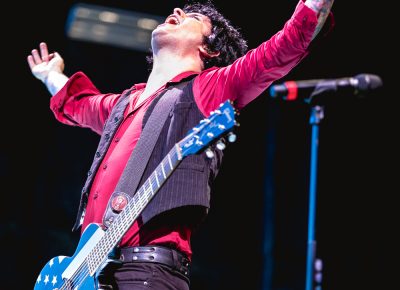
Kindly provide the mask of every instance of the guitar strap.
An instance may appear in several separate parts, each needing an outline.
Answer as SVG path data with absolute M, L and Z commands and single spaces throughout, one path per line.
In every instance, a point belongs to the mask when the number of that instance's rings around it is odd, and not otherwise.
M 109 227 L 116 217 L 130 200 L 136 192 L 138 186 L 160 133 L 169 113 L 181 92 L 183 87 L 187 84 L 187 80 L 165 90 L 158 98 L 159 99 L 145 125 L 138 141 L 119 180 L 114 192 L 109 199 L 103 218 L 103 224 L 105 227 Z

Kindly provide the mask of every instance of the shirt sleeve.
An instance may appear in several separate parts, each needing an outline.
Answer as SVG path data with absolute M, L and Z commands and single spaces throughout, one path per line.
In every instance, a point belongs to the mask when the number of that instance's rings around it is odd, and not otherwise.
M 229 99 L 234 102 L 237 109 L 241 109 L 257 97 L 276 80 L 283 77 L 305 57 L 308 53 L 308 48 L 317 25 L 317 16 L 315 12 L 309 8 L 300 0 L 297 5 L 291 18 L 284 24 L 283 28 L 268 40 L 264 42 L 256 48 L 250 50 L 243 56 L 239 58 L 232 64 L 228 66 L 220 68 L 211 68 L 200 73 L 195 79 L 193 90 L 197 105 L 204 115 L 207 116 L 221 103 Z
M 101 94 L 99 91 L 87 76 L 82 72 L 78 72 L 71 76 L 63 88 L 50 99 L 50 108 L 54 114 L 57 120 L 64 124 L 88 128 L 99 134 L 102 133 L 105 122 L 110 114 L 111 110 L 118 100 L 121 94 Z

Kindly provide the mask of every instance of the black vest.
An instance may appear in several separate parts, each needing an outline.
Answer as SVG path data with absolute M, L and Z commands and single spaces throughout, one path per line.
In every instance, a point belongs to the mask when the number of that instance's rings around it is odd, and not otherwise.
M 166 181 L 143 211 L 139 219 L 140 223 L 144 224 L 154 217 L 173 209 L 189 207 L 189 210 L 182 211 L 187 215 L 186 220 L 197 224 L 204 218 L 210 205 L 210 187 L 218 172 L 218 167 L 222 158 L 222 151 L 214 150 L 214 157 L 210 159 L 203 153 L 188 156 L 180 163 L 176 169 Z M 192 89 L 193 78 L 182 89 L 161 131 L 153 152 L 142 177 L 138 189 L 144 183 L 176 143 L 184 138 L 190 130 L 205 118 L 196 105 Z M 129 97 L 131 90 L 127 90 L 121 96 L 107 120 L 92 164 L 88 173 L 88 177 L 83 188 L 76 221 L 72 230 L 77 230 L 81 224 L 88 199 L 89 192 L 96 172 L 105 155 L 114 135 L 122 121 L 125 109 L 129 102 Z M 144 116 L 143 122 L 144 126 L 160 97 L 155 97 Z

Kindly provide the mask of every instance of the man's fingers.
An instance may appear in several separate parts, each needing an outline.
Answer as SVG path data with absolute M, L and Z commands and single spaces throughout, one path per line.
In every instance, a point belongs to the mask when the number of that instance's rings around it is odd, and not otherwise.
M 34 61 L 37 65 L 38 64 L 42 63 L 42 60 L 37 50 L 38 49 L 33 49 L 31 53 Z
M 45 62 L 49 61 L 49 56 L 48 51 L 47 44 L 43 42 L 41 42 L 40 45 L 40 49 L 41 57 L 42 61 L 46 61 Z
M 39 44 L 39 50 L 37 49 L 32 49 L 31 54 L 27 56 L 27 61 L 32 71 L 36 66 L 37 66 L 41 64 L 47 65 L 47 63 L 51 60 L 55 58 L 56 54 L 54 52 L 49 54 L 47 45 L 44 41 Z
M 55 59 L 56 54 L 54 53 L 50 53 L 48 56 L 48 60 L 51 61 L 54 57 Z
M 27 60 L 31 70 L 32 70 L 35 65 L 36 65 L 35 63 L 32 55 L 28 55 Z

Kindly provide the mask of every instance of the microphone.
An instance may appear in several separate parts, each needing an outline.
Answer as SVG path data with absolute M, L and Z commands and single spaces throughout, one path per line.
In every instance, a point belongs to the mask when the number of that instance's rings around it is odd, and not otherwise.
M 305 99 L 305 101 L 309 102 L 316 96 L 326 93 L 330 93 L 340 91 L 345 91 L 354 95 L 362 94 L 380 87 L 382 86 L 382 81 L 379 76 L 371 74 L 359 74 L 353 77 L 350 77 L 334 79 L 317 79 L 311 80 L 289 81 L 284 82 L 284 83 L 271 86 L 269 90 L 270 95 L 275 98 L 280 98 L 284 100 L 291 101 L 299 99 Z

